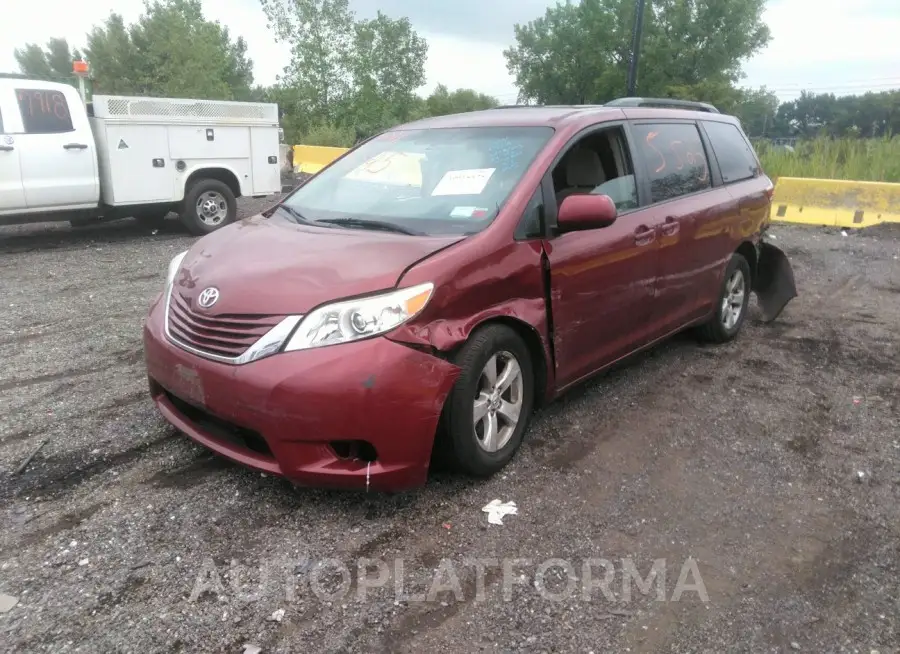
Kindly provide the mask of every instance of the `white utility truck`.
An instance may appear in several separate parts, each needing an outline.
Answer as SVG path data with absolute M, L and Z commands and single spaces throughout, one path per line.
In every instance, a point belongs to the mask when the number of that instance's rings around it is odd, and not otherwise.
M 0 225 L 67 220 L 74 225 L 130 217 L 156 227 L 173 210 L 192 233 L 201 236 L 235 220 L 237 196 L 263 197 L 282 191 L 278 105 L 263 103 L 95 95 L 86 106 L 74 86 L 43 81 L 0 78 Z

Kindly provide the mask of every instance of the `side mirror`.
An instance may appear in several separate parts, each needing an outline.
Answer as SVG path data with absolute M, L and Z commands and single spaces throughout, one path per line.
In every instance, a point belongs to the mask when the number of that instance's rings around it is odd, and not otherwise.
M 617 217 L 617 209 L 612 199 L 606 195 L 577 194 L 565 197 L 559 208 L 557 221 L 560 230 L 564 232 L 599 228 L 606 227 L 614 223 Z

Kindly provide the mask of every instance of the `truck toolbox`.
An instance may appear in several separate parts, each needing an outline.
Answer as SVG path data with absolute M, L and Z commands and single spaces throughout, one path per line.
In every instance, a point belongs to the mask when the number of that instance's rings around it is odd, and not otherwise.
M 149 227 L 158 227 L 173 210 L 191 233 L 202 236 L 237 219 L 237 197 L 263 197 L 281 192 L 281 131 L 277 104 L 206 100 L 97 95 L 86 105 L 83 95 L 70 85 L 40 80 L 9 78 L 0 81 L 0 224 L 68 220 L 74 227 L 132 216 Z
M 126 204 L 179 201 L 183 196 L 185 182 L 193 172 L 213 162 L 234 175 L 242 195 L 267 195 L 281 191 L 279 163 L 278 112 L 275 104 L 183 99 L 153 98 L 97 95 L 93 99 L 92 126 L 97 143 L 103 203 L 113 206 Z M 270 163 L 270 157 L 275 157 L 275 163 Z

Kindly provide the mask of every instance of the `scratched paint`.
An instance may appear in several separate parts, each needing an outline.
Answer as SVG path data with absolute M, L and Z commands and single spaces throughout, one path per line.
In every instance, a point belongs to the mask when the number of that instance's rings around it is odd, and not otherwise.
M 203 383 L 197 370 L 181 364 L 176 364 L 175 371 L 179 384 L 179 389 L 188 401 L 203 406 L 206 404 L 206 398 Z

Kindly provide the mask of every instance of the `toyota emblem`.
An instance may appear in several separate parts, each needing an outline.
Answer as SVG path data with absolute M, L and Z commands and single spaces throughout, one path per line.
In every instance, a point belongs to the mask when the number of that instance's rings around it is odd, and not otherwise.
M 213 306 L 219 300 L 219 292 L 217 288 L 213 287 L 208 287 L 201 292 L 198 299 L 198 303 L 200 307 L 207 309 Z

